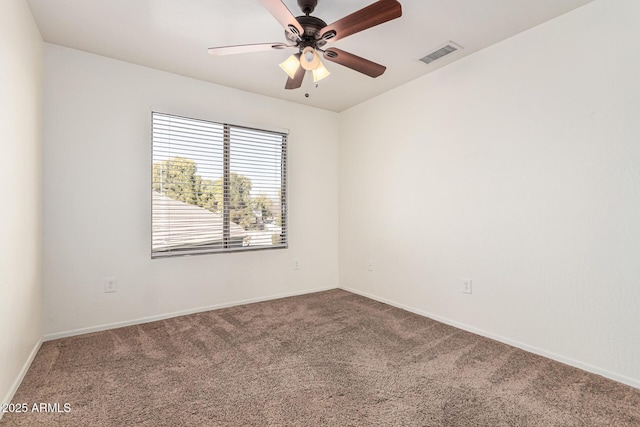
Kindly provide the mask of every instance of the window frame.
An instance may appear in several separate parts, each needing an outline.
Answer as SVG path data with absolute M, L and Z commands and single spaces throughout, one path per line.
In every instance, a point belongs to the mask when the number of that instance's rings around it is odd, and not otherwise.
M 289 244 L 288 189 L 288 130 L 276 130 L 216 121 L 199 118 L 166 113 L 156 110 L 151 110 L 151 170 L 149 175 L 151 179 L 151 252 L 151 259 L 159 259 L 186 256 L 228 253 L 235 253 L 266 250 L 287 249 Z M 184 248 L 162 250 L 154 249 L 154 179 L 153 175 L 154 157 L 156 148 L 155 139 L 155 120 L 156 115 L 166 118 L 205 123 L 222 126 L 223 130 L 223 151 L 221 160 L 223 165 L 222 179 L 223 183 L 222 225 L 222 248 L 217 244 L 194 245 Z M 279 201 L 280 235 L 281 243 L 269 245 L 243 246 L 234 245 L 231 236 L 231 213 L 233 207 L 228 204 L 231 191 L 230 187 L 231 176 L 235 173 L 231 169 L 231 158 L 233 150 L 233 140 L 231 134 L 234 129 L 250 132 L 257 132 L 281 137 L 280 148 L 280 172 Z

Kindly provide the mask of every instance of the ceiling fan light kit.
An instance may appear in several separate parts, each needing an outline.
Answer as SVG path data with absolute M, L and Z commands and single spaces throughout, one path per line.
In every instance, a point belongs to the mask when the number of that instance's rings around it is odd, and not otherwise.
M 312 47 L 308 46 L 303 49 L 300 62 L 301 65 L 305 70 L 310 71 L 315 69 L 321 64 L 320 59 L 318 55 Z
M 328 76 L 330 75 L 330 73 L 326 67 L 321 63 L 320 64 L 320 65 L 314 69 L 312 71 L 313 79 L 314 83 L 316 83 Z
M 292 80 L 294 78 L 297 71 L 300 66 L 300 62 L 294 53 L 285 60 L 285 61 L 279 64 L 279 65 L 289 76 Z
M 317 6 L 318 0 L 297 0 L 297 4 L 305 15 L 294 17 L 282 0 L 260 0 L 260 2 L 285 29 L 285 36 L 291 44 L 275 43 L 265 43 L 253 45 L 213 47 L 207 50 L 214 55 L 222 55 L 291 48 L 298 48 L 298 53 L 292 55 L 279 65 L 287 73 L 288 79 L 284 89 L 295 89 L 301 86 L 306 71 L 312 71 L 315 84 L 330 74 L 320 59 L 319 51 L 326 60 L 333 62 L 374 78 L 383 74 L 387 67 L 335 48 L 322 50 L 326 44 L 400 17 L 402 13 L 401 4 L 396 0 L 380 0 L 329 25 L 322 20 L 311 15 Z

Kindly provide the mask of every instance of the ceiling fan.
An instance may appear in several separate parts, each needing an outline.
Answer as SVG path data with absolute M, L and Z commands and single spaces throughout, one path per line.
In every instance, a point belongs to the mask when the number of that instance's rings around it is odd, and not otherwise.
M 402 13 L 401 4 L 396 0 L 380 0 L 329 25 L 321 19 L 311 15 L 317 6 L 318 0 L 296 0 L 304 15 L 294 17 L 282 0 L 258 0 L 285 29 L 285 36 L 289 43 L 268 43 L 215 47 L 207 49 L 209 53 L 215 55 L 224 55 L 293 48 L 297 48 L 298 52 L 292 55 L 280 65 L 289 76 L 284 89 L 295 89 L 301 87 L 306 71 L 312 71 L 315 83 L 330 74 L 322 63 L 318 51 L 326 59 L 374 78 L 384 74 L 386 67 L 358 56 L 333 47 L 322 49 L 326 44 L 400 17 Z

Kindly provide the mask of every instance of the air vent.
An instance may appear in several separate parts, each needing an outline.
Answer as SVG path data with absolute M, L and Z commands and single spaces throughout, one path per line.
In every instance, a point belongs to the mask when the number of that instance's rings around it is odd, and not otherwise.
M 429 64 L 447 55 L 462 49 L 462 47 L 452 42 L 449 42 L 431 53 L 420 59 L 424 63 Z

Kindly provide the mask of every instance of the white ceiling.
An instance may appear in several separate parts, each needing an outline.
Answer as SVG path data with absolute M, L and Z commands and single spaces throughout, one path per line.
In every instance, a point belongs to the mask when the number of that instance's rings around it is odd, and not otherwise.
M 256 43 L 285 42 L 284 30 L 257 0 L 27 0 L 44 41 L 252 92 L 339 112 L 470 54 L 583 5 L 594 0 L 399 0 L 403 9 L 402 17 L 335 42 L 334 46 L 387 66 L 386 74 L 374 79 L 327 61 L 323 61 L 332 74 L 316 87 L 308 74 L 300 90 L 284 90 L 286 75 L 278 66 L 292 51 L 272 51 L 230 56 L 212 56 L 207 53 L 207 47 Z M 319 0 L 314 14 L 329 24 L 370 4 L 374 0 Z M 449 41 L 453 41 L 465 48 L 429 65 L 422 63 L 419 59 Z M 283 0 L 295 16 L 302 15 L 295 0 Z

